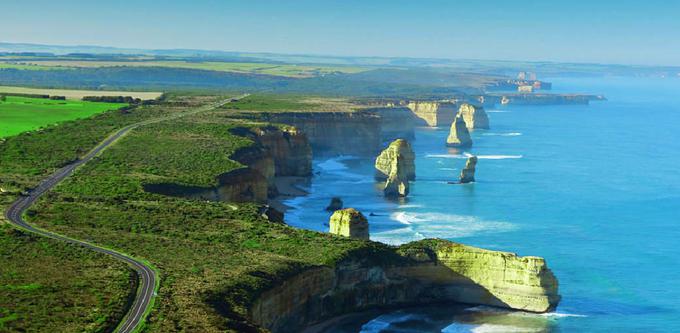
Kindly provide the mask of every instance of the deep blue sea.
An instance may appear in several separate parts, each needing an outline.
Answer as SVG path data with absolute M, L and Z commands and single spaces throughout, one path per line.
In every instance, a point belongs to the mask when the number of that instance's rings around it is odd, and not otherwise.
M 417 180 L 412 183 L 411 194 L 401 202 L 385 200 L 373 179 L 373 160 L 348 156 L 315 160 L 315 175 L 308 190 L 310 194 L 286 202 L 293 208 L 287 212 L 287 223 L 302 228 L 327 231 L 328 212 L 322 211 L 332 196 L 340 196 L 348 207 L 357 208 L 369 217 L 371 240 L 396 244 L 424 238 L 439 237 L 475 246 L 544 257 L 559 280 L 562 300 L 555 313 L 542 315 L 506 311 L 485 307 L 417 308 L 370 315 L 337 325 L 333 332 L 679 332 L 680 325 L 680 79 L 642 78 L 551 78 L 555 92 L 604 94 L 609 100 L 588 105 L 538 106 L 504 106 L 488 109 L 492 129 L 473 132 L 474 147 L 464 152 L 444 147 L 449 128 L 418 128 L 412 144 L 416 154 Z M 446 182 L 456 180 L 465 162 L 464 153 L 479 155 L 475 184 L 451 185 Z

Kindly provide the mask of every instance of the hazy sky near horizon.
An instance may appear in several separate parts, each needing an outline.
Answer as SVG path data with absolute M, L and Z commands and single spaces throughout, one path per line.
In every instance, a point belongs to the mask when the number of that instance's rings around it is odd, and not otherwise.
M 215 50 L 359 56 L 419 57 L 580 62 L 664 65 L 680 65 L 680 0 L 612 1 L 581 0 L 465 1 L 340 0 L 336 1 L 310 0 L 270 1 L 246 0 L 202 0 L 182 1 L 120 0 L 112 1 L 80 0 L 3 0 L 0 41 L 69 45 L 94 45 L 136 48 L 187 48 Z

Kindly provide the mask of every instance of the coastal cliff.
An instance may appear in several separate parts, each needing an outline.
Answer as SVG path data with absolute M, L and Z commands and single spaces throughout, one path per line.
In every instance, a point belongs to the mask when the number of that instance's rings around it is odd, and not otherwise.
M 433 127 L 449 125 L 454 119 L 458 111 L 456 103 L 445 102 L 415 101 L 411 101 L 407 105 L 410 110 L 427 125 Z
M 468 129 L 489 129 L 489 121 L 488 116 L 483 107 L 465 103 L 460 106 L 458 115 L 463 118 Z
M 276 177 L 287 176 L 298 176 L 302 177 L 311 175 L 312 165 L 312 150 L 306 136 L 295 128 L 281 128 L 272 126 L 262 127 L 236 127 L 229 130 L 233 134 L 251 139 L 253 143 L 249 146 L 236 150 L 229 158 L 240 163 L 245 167 L 229 171 L 216 177 L 216 186 L 212 187 L 189 186 L 180 184 L 163 183 L 142 185 L 146 191 L 165 195 L 183 197 L 202 200 L 230 202 L 248 202 L 265 203 L 268 199 L 278 194 L 275 181 Z
M 306 326 L 343 314 L 378 307 L 392 307 L 447 303 L 463 303 L 487 305 L 536 312 L 544 312 L 553 309 L 559 301 L 557 281 L 543 259 L 538 257 L 520 257 L 512 253 L 485 250 L 442 240 L 426 240 L 394 248 L 385 247 L 369 254 L 363 253 L 352 255 L 332 266 L 311 267 L 278 282 L 273 287 L 262 293 L 253 301 L 248 311 L 250 318 L 254 323 L 275 333 L 299 331 Z
M 371 155 L 378 151 L 381 141 L 381 116 L 368 112 L 281 112 L 279 113 L 261 113 L 257 115 L 258 118 L 268 122 L 285 124 L 293 126 L 306 135 L 313 150 L 318 154 L 340 154 Z

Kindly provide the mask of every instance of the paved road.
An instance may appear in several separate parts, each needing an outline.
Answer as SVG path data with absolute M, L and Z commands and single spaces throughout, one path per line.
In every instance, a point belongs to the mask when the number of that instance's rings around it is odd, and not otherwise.
M 189 111 L 165 117 L 153 119 L 130 125 L 119 130 L 98 145 L 84 157 L 58 170 L 44 180 L 26 196 L 19 197 L 5 213 L 6 218 L 13 224 L 22 229 L 47 237 L 83 246 L 92 250 L 109 255 L 130 265 L 136 272 L 139 280 L 138 285 L 137 295 L 130 309 L 118 327 L 116 332 L 123 333 L 133 332 L 138 325 L 145 320 L 144 315 L 154 297 L 156 283 L 158 279 L 156 272 L 143 262 L 116 251 L 40 229 L 36 228 L 24 221 L 22 215 L 38 198 L 74 172 L 75 169 L 84 164 L 113 144 L 118 139 L 130 131 L 141 126 L 166 120 L 174 119 L 197 113 L 214 109 L 228 103 L 248 96 L 247 94 L 238 97 L 224 100 Z

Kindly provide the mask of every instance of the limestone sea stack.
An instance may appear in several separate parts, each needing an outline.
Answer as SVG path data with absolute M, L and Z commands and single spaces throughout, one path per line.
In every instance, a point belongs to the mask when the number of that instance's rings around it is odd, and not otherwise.
M 466 164 L 460 175 L 460 183 L 463 184 L 473 182 L 475 181 L 475 171 L 478 158 L 476 156 L 472 156 L 467 159 Z
M 460 115 L 456 117 L 451 125 L 450 132 L 446 142 L 447 146 L 451 147 L 455 147 L 466 148 L 472 146 L 472 140 L 466 124 L 464 119 Z
M 351 238 L 369 240 L 368 222 L 365 216 L 360 212 L 353 208 L 348 208 L 335 211 L 330 218 L 330 233 Z
M 468 129 L 489 129 L 489 121 L 488 116 L 483 107 L 474 105 L 467 103 L 465 103 L 460 106 L 458 114 L 463 118 Z
M 394 140 L 385 150 L 384 149 L 376 159 L 375 164 L 376 173 L 375 177 L 379 180 L 384 180 L 389 178 L 394 160 L 400 157 L 403 159 L 403 163 L 399 166 L 404 169 L 403 172 L 408 180 L 415 180 L 415 155 L 408 141 L 403 139 Z
M 408 195 L 410 188 L 409 181 L 405 171 L 406 169 L 404 166 L 403 157 L 397 157 L 397 159 L 394 159 L 392 165 L 391 169 L 390 174 L 385 183 L 383 190 L 385 197 L 404 197 Z

